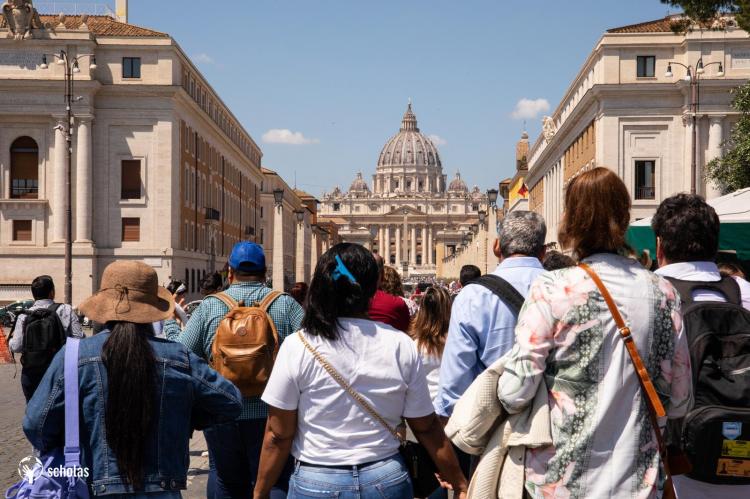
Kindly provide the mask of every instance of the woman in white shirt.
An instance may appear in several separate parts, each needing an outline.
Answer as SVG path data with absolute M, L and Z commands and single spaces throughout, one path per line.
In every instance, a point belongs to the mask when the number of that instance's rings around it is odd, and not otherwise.
M 411 326 L 410 333 L 416 345 L 422 363 L 425 369 L 430 397 L 433 402 L 437 395 L 439 384 L 439 370 L 446 337 L 448 333 L 452 303 L 450 293 L 444 288 L 434 286 L 428 288 L 422 296 L 422 303 Z
M 467 485 L 452 448 L 432 407 L 422 364 L 413 341 L 392 327 L 368 320 L 367 311 L 377 286 L 378 267 L 370 252 L 360 245 L 343 243 L 333 247 L 320 258 L 310 286 L 308 306 L 301 331 L 287 338 L 281 346 L 274 368 L 262 398 L 269 406 L 269 415 L 254 498 L 267 498 L 291 450 L 295 460 L 295 470 L 289 484 L 289 498 L 323 497 L 354 498 L 413 498 L 412 487 L 406 467 L 398 452 L 400 441 L 344 389 L 326 370 L 309 349 L 314 349 L 391 428 L 398 427 L 404 418 L 437 465 L 444 480 L 453 486 L 457 498 L 464 498 Z

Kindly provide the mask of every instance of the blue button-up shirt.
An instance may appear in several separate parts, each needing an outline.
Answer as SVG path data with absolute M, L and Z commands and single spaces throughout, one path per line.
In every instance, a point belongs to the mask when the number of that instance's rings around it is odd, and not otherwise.
M 434 402 L 436 412 L 442 416 L 451 416 L 455 404 L 476 377 L 486 368 L 512 348 L 515 340 L 515 329 L 517 317 L 505 303 L 487 288 L 476 284 L 466 286 L 457 296 L 453 305 L 449 329 L 440 369 L 440 384 L 438 394 Z M 525 297 L 532 283 L 544 270 L 538 259 L 531 257 L 512 257 L 504 260 L 493 273 L 509 282 Z

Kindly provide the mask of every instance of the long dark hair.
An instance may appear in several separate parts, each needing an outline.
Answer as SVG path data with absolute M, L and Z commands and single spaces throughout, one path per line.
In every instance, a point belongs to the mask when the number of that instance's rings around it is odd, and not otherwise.
M 113 322 L 108 324 L 111 333 L 103 345 L 101 356 L 107 372 L 108 386 L 108 394 L 106 402 L 105 423 L 107 441 L 115 456 L 119 470 L 133 490 L 142 490 L 144 485 L 144 468 L 145 440 L 144 433 L 150 432 L 156 409 L 156 359 L 147 338 L 154 335 L 151 324 L 138 324 L 127 322 Z
M 362 315 L 368 311 L 370 301 L 376 292 L 379 273 L 377 264 L 371 253 L 361 245 L 349 243 L 339 243 L 322 255 L 317 264 L 308 293 L 308 306 L 301 325 L 310 335 L 318 335 L 331 340 L 337 339 L 338 318 Z M 334 272 L 338 266 L 337 255 L 357 282 L 353 282 L 345 275 L 338 275 L 334 279 Z

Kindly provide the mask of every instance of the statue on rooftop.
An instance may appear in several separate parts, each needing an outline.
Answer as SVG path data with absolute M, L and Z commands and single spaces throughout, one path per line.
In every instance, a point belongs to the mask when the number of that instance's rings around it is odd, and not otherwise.
M 13 38 L 17 40 L 29 39 L 33 37 L 32 29 L 41 29 L 44 27 L 37 11 L 33 6 L 31 0 L 10 0 L 2 5 L 2 13 L 5 20 L 5 26 L 8 30 L 7 38 Z

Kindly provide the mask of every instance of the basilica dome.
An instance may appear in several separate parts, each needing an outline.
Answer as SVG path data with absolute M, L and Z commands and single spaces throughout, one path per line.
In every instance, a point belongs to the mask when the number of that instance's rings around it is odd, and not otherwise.
M 419 131 L 416 117 L 412 110 L 410 102 L 403 117 L 400 131 L 388 140 L 381 152 L 378 160 L 377 167 L 402 167 L 406 166 L 435 167 L 442 167 L 437 149 L 430 139 Z
M 449 185 L 448 190 L 453 191 L 467 192 L 468 190 L 467 184 L 465 182 L 461 177 L 460 173 L 458 171 L 455 178 L 454 178 Z
M 369 192 L 369 187 L 366 181 L 364 180 L 361 172 L 358 172 L 356 178 L 352 183 L 349 190 L 351 192 Z

